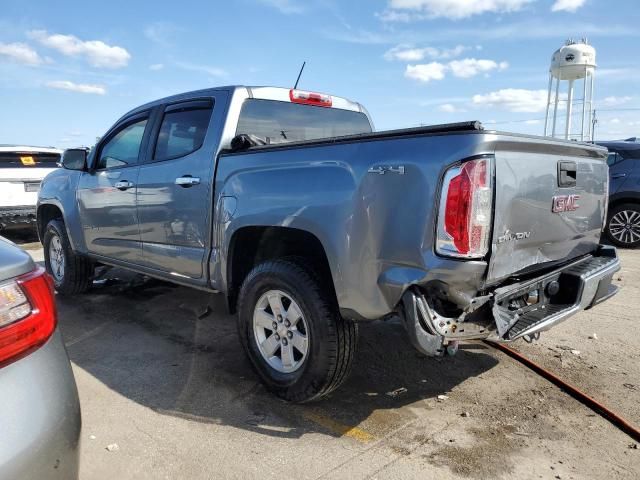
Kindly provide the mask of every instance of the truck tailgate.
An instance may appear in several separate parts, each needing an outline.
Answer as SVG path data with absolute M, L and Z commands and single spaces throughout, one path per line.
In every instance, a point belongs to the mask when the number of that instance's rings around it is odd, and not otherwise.
M 496 143 L 495 158 L 495 216 L 487 283 L 495 283 L 514 274 L 562 262 L 594 251 L 599 243 L 607 202 L 608 168 L 605 160 L 606 150 L 591 145 L 554 141 L 545 138 L 513 136 L 503 138 Z

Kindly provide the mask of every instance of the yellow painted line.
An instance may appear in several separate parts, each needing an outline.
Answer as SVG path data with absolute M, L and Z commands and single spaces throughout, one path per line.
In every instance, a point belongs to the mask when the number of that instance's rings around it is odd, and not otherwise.
M 346 425 L 318 412 L 310 411 L 306 411 L 303 413 L 303 417 L 323 427 L 336 434 L 352 438 L 362 443 L 368 443 L 376 439 L 375 436 L 355 426 Z

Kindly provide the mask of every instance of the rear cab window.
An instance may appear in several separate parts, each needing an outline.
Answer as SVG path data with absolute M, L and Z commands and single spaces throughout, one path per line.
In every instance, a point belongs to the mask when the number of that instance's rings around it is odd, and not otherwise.
M 0 168 L 57 168 L 60 161 L 61 155 L 57 153 L 33 152 L 0 152 Z
M 243 103 L 237 128 L 236 135 L 244 134 L 253 135 L 264 138 L 269 143 L 292 142 L 359 134 L 372 132 L 372 128 L 366 115 L 361 112 L 340 109 L 270 100 L 258 99 L 248 99 Z

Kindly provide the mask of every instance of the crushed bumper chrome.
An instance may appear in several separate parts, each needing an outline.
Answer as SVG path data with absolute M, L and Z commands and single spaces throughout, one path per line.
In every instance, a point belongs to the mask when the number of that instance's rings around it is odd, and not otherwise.
M 499 288 L 490 294 L 473 300 L 471 307 L 456 318 L 445 317 L 434 310 L 419 289 L 406 290 L 402 300 L 403 310 L 401 317 L 413 346 L 426 355 L 438 356 L 443 354 L 447 343 L 455 341 L 490 338 L 497 341 L 508 342 L 547 330 L 577 313 L 604 301 L 617 293 L 618 288 L 612 284 L 613 275 L 621 268 L 615 247 L 601 246 L 595 253 L 538 277 Z M 532 304 L 514 305 L 515 301 L 533 291 L 537 292 L 538 301 Z M 550 295 L 548 285 L 556 282 L 557 293 Z
M 547 330 L 577 313 L 604 301 L 616 294 L 619 288 L 612 284 L 613 275 L 620 270 L 620 264 L 615 248 L 602 245 L 595 253 L 540 277 L 496 290 L 492 309 L 497 329 L 497 341 L 511 341 Z M 510 300 L 533 289 L 543 292 L 550 282 L 558 282 L 560 290 L 557 294 L 538 304 L 512 311 L 508 307 Z

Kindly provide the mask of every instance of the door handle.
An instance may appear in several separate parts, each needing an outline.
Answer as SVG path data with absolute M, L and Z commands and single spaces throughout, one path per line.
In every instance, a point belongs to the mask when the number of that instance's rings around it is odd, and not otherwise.
M 123 191 L 128 189 L 134 187 L 134 183 L 124 180 L 122 180 L 115 183 L 114 186 L 116 188 Z
M 621 178 L 626 177 L 626 173 L 617 173 L 619 174 L 614 174 L 610 177 L 613 179 Z
M 189 175 L 184 175 L 186 176 L 179 177 L 175 179 L 175 184 L 185 188 L 200 184 L 200 178 L 196 177 L 193 177 Z
M 576 187 L 577 171 L 577 166 L 576 162 L 572 161 L 559 161 L 558 164 L 558 187 Z

